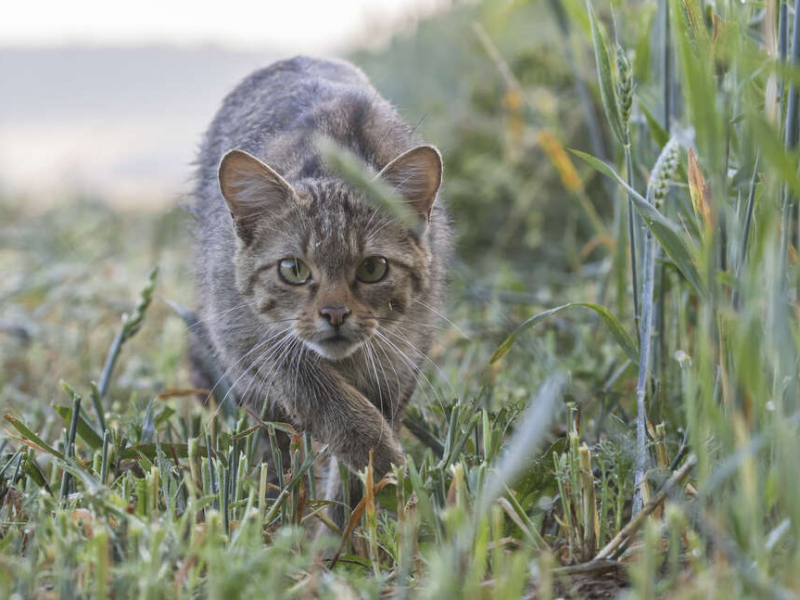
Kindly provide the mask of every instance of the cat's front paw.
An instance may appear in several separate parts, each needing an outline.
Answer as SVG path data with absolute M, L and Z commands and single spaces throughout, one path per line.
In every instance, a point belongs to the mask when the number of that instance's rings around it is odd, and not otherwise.
M 340 448 L 338 453 L 335 448 L 333 453 L 336 457 L 347 465 L 351 472 L 362 473 L 370 462 L 370 452 L 372 456 L 373 478 L 378 481 L 395 466 L 405 465 L 405 458 L 400 445 L 394 434 L 385 430 L 381 436 L 377 431 L 375 436 L 357 435 L 357 432 L 346 446 Z
M 384 475 L 391 471 L 394 467 L 406 465 L 405 456 L 399 443 L 392 439 L 392 443 L 383 444 L 374 449 L 372 458 L 374 475 L 376 481 L 380 480 Z

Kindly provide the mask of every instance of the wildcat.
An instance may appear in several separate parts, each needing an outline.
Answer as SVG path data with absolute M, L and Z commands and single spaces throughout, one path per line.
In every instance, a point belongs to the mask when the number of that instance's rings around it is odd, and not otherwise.
M 359 70 L 347 62 L 298 57 L 276 63 L 247 77 L 225 100 L 206 133 L 199 154 L 195 193 L 196 237 L 196 274 L 200 319 L 213 352 L 239 400 L 257 406 L 269 401 L 269 419 L 289 421 L 331 449 L 328 493 L 341 500 L 337 462 L 345 465 L 352 473 L 365 469 L 372 449 L 376 481 L 391 468 L 405 463 L 398 435 L 403 414 L 425 361 L 441 305 L 449 245 L 448 215 L 437 198 L 442 176 L 442 159 L 435 147 L 424 144 Z M 324 165 L 316 146 L 317 136 L 327 136 L 354 153 L 411 207 L 425 227 L 415 232 L 373 206 Z M 344 514 L 339 508 L 332 514 L 340 526 Z M 215 384 L 208 375 L 199 385 Z

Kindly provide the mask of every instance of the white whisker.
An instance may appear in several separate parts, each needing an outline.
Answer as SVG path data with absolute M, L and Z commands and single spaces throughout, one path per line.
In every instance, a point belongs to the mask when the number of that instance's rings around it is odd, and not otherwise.
M 405 361 L 410 368 L 412 373 L 416 373 L 423 378 L 433 392 L 442 409 L 444 408 L 444 404 L 436 389 L 418 365 L 416 365 L 412 359 L 395 344 L 381 333 L 379 330 L 375 330 L 375 335 L 382 340 L 397 352 L 400 358 Z
M 372 364 L 372 368 L 375 376 L 375 380 L 378 391 L 379 397 L 380 410 L 382 415 L 384 414 L 383 397 L 380 380 L 376 369 L 375 362 L 369 341 L 365 339 L 365 349 L 367 350 L 366 355 Z M 380 443 L 383 433 L 381 430 L 378 443 Z
M 403 341 L 414 351 L 424 358 L 437 370 L 440 375 L 447 383 L 450 388 L 451 393 L 455 391 L 449 379 L 439 366 L 425 353 L 415 346 L 408 338 L 398 331 L 394 331 L 384 328 L 384 333 L 395 335 Z
M 274 347 L 270 347 L 261 354 L 256 360 L 252 362 L 250 368 L 242 369 L 242 373 L 237 378 L 230 386 L 228 391 L 218 405 L 212 418 L 215 418 L 221 409 L 224 403 L 242 377 L 244 377 L 252 367 L 256 365 L 263 357 L 271 352 Z M 285 335 L 280 341 L 282 342 L 286 335 L 290 335 L 291 326 L 277 333 L 252 349 L 235 364 L 241 363 L 243 359 L 253 352 L 257 348 L 262 346 L 268 343 L 280 335 Z M 250 385 L 249 384 L 240 400 L 244 401 L 244 396 L 249 389 Z
M 227 376 L 230 371 L 236 367 L 255 351 L 267 344 L 275 337 L 267 337 L 274 333 L 273 331 L 267 331 L 264 335 L 264 339 L 253 346 L 253 348 L 228 367 L 220 376 L 214 386 L 210 389 L 205 401 L 207 403 L 213 393 L 219 385 Z
M 461 335 L 468 340 L 472 340 L 471 336 L 467 334 L 459 327 L 454 323 L 435 309 L 423 301 L 417 298 L 412 301 L 418 303 L 432 312 L 436 315 L 444 320 L 454 328 Z
M 375 347 L 381 351 L 386 359 L 386 361 L 390 366 L 394 372 L 396 381 L 396 388 L 393 395 L 397 396 L 394 406 L 389 405 L 392 413 L 392 416 L 389 423 L 394 427 L 394 420 L 400 407 L 401 398 L 399 398 L 402 387 L 397 369 L 395 368 L 394 363 L 389 356 L 387 350 L 376 341 Z M 388 387 L 388 380 L 384 370 L 384 378 L 386 381 Z M 383 371 L 383 365 L 379 362 L 380 366 Z

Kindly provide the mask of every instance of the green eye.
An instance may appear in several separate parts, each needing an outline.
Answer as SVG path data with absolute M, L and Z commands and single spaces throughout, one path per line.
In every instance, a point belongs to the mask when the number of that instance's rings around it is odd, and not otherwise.
M 358 280 L 365 283 L 375 283 L 382 280 L 386 275 L 388 271 L 388 262 L 385 258 L 378 256 L 373 256 L 364 260 L 358 268 L 356 274 Z
M 308 266 L 303 262 L 295 258 L 287 258 L 278 262 L 278 271 L 280 276 L 283 281 L 291 285 L 301 285 L 307 283 L 311 278 L 311 272 Z

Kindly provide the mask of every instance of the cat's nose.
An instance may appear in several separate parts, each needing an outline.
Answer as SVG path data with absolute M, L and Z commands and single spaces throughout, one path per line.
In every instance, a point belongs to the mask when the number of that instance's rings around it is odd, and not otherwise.
M 351 312 L 347 306 L 343 304 L 338 304 L 336 305 L 326 305 L 320 309 L 320 315 L 328 320 L 331 325 L 335 327 L 338 327 L 342 325 L 347 317 Z

